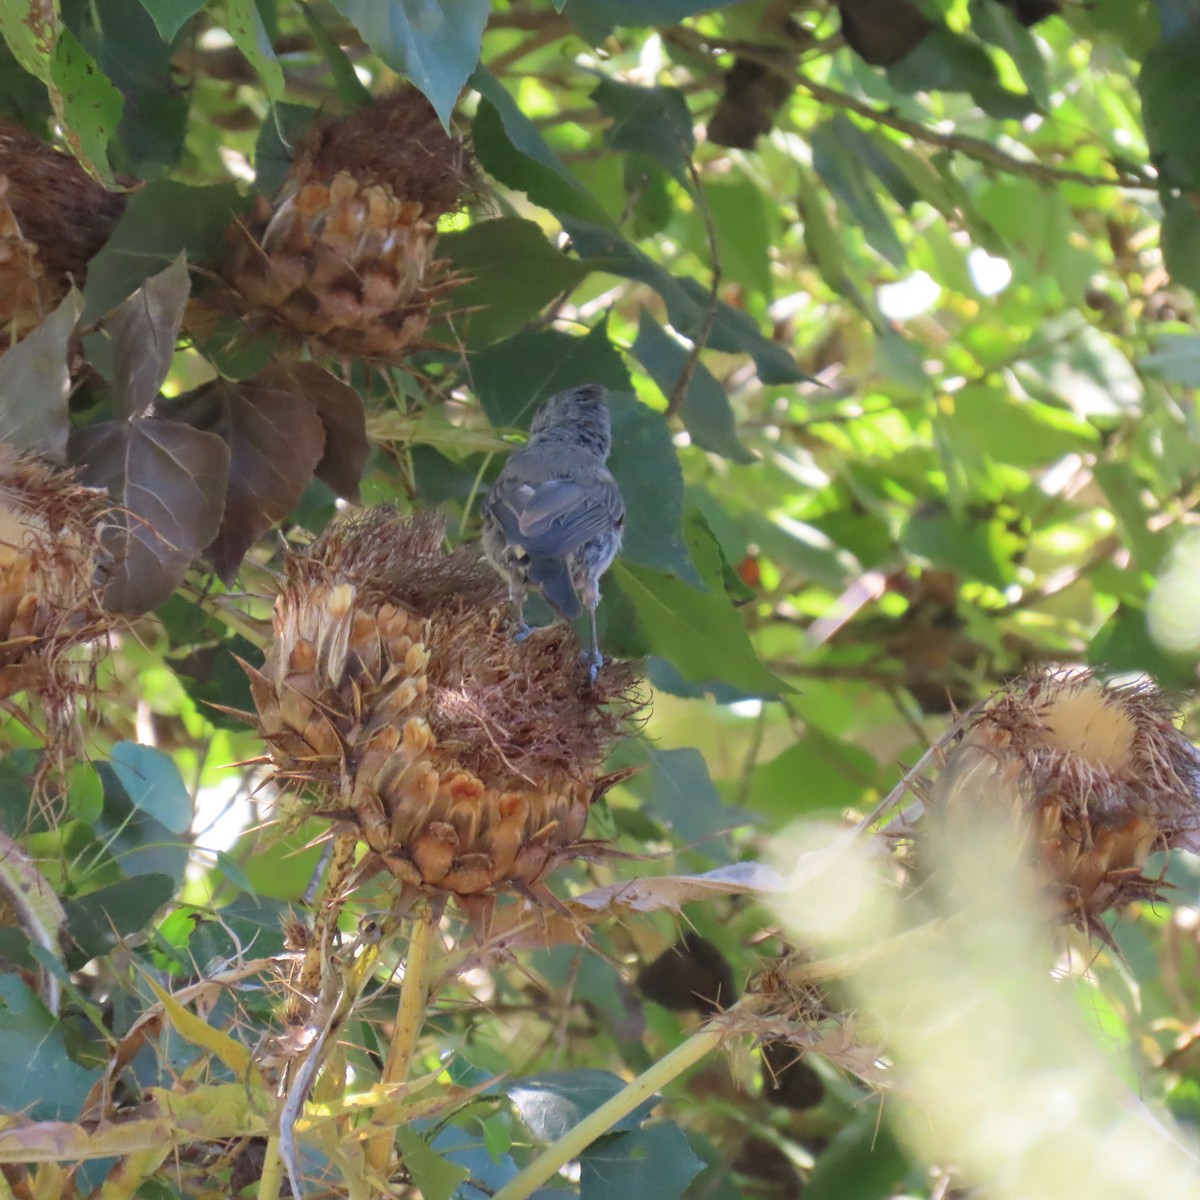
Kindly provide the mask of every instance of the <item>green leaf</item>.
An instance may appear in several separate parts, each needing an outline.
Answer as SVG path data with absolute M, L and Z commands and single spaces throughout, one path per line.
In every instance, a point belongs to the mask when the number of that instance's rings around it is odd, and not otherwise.
M 805 1200 L 878 1200 L 894 1194 L 895 1188 L 911 1168 L 907 1156 L 886 1125 L 881 1125 L 875 1111 L 866 1111 L 841 1130 L 821 1153 L 805 1185 Z
M 234 218 L 246 210 L 250 202 L 239 194 L 233 183 L 194 188 L 174 181 L 158 180 L 131 194 L 124 211 L 108 241 L 90 263 L 84 292 L 85 302 L 82 324 L 92 324 L 134 292 L 146 279 L 169 265 L 183 249 L 194 266 L 221 260 L 227 251 L 226 232 Z
M 440 238 L 438 254 L 449 259 L 453 269 L 468 280 L 454 291 L 454 307 L 465 310 L 477 306 L 480 311 L 467 313 L 456 321 L 469 345 L 483 345 L 511 335 L 554 298 L 573 287 L 591 272 L 592 266 L 569 257 L 553 247 L 535 222 L 512 218 L 498 218 Z
M 455 102 L 477 62 L 489 8 L 488 0 L 334 0 L 334 6 L 355 26 L 371 50 L 425 93 L 444 124 L 448 126 Z
M 632 1197 L 653 1197 L 657 1200 L 675 1200 L 705 1165 L 694 1154 L 683 1131 L 673 1124 L 664 1122 L 650 1127 L 603 1138 L 588 1148 L 580 1157 L 580 1200 L 628 1200 Z
M 554 1142 L 624 1088 L 623 1080 L 607 1071 L 591 1068 L 580 1068 L 572 1070 L 548 1072 L 509 1081 L 501 1085 L 532 1136 L 539 1142 Z M 658 1097 L 651 1097 L 610 1127 L 614 1133 L 636 1129 L 651 1114 Z
M 694 14 L 720 6 L 720 0 L 566 0 L 555 5 L 567 15 L 585 37 L 597 44 L 605 39 L 616 26 L 644 27 L 673 25 Z
M 470 1176 L 470 1170 L 450 1162 L 431 1147 L 428 1141 L 412 1128 L 403 1125 L 396 1128 L 395 1136 L 402 1155 L 404 1166 L 411 1178 L 412 1182 L 424 1200 L 450 1200 L 459 1184 Z
M 1150 514 L 1142 498 L 1142 486 L 1132 467 L 1127 462 L 1099 462 L 1093 468 L 1094 477 L 1107 498 L 1111 510 L 1120 525 L 1126 543 L 1138 568 L 1149 573 L 1155 572 L 1170 545 L 1169 536 L 1166 530 L 1150 528 Z
M 128 741 L 115 744 L 109 760 L 113 771 L 135 808 L 153 817 L 173 833 L 182 834 L 189 828 L 192 817 L 192 803 L 177 766 L 169 756 L 151 747 Z
M 696 362 L 680 414 L 694 442 L 702 448 L 740 463 L 756 462 L 758 457 L 746 449 L 738 440 L 734 415 L 723 388 L 702 363 Z M 641 362 L 667 399 L 671 397 L 690 357 L 690 351 L 664 330 L 644 309 L 639 317 L 638 334 L 631 351 Z
M 507 186 L 526 193 L 531 201 L 555 212 L 563 212 L 601 223 L 608 223 L 609 219 L 601 205 L 568 170 L 502 84 L 481 66 L 468 81 L 482 97 L 472 124 L 472 150 L 483 168 Z
M 630 783 L 633 790 L 644 797 L 650 812 L 670 828 L 679 842 L 691 846 L 696 845 L 711 859 L 722 863 L 731 861 L 726 839 L 713 836 L 752 822 L 753 818 L 744 810 L 723 804 L 710 775 L 706 760 L 697 748 L 658 750 L 650 743 L 646 753 L 651 768 Z
M 1189 334 L 1164 334 L 1154 340 L 1152 351 L 1137 361 L 1139 369 L 1158 378 L 1182 384 L 1192 388 L 1200 387 L 1200 336 Z M 1196 262 L 1200 268 L 1200 257 Z
M 1161 229 L 1162 254 L 1165 264 L 1173 280 L 1200 294 L 1200 217 L 1189 197 L 1176 196 L 1166 198 L 1164 206 L 1165 211 Z
M 1001 590 L 1012 581 L 1012 567 L 1003 550 L 1002 531 L 994 520 L 961 521 L 949 514 L 920 513 L 910 518 L 901 533 L 901 542 L 909 553 L 926 559 L 933 565 L 961 573 Z
M 602 78 L 590 96 L 614 122 L 604 133 L 605 142 L 614 150 L 642 153 L 659 163 L 682 184 L 688 184 L 688 164 L 695 147 L 692 118 L 682 91 L 668 87 L 644 87 Z
M 75 329 L 82 302 L 80 295 L 73 287 L 59 307 L 25 338 L 8 349 L 0 358 L 0 441 L 20 450 L 33 450 L 55 463 L 65 464 L 69 431 L 68 398 L 70 388 L 69 341 Z
M 228 31 L 238 48 L 258 74 L 262 80 L 267 97 L 273 103 L 281 98 L 285 84 L 284 76 L 261 16 L 254 0 L 225 0 L 226 13 L 225 22 Z
M 1200 25 L 1190 24 L 1172 36 L 1164 36 L 1146 56 L 1138 80 L 1147 137 L 1155 165 L 1170 184 L 1191 188 L 1200 187 L 1200 154 L 1195 135 L 1200 122 L 1200 92 L 1194 85 L 1200 70 Z
M 359 78 L 348 55 L 328 33 L 310 6 L 302 4 L 301 11 L 307 26 L 321 53 L 330 67 L 339 96 L 343 102 L 353 108 L 361 107 L 372 100 L 371 92 Z
M 255 186 L 266 196 L 273 196 L 281 187 L 292 162 L 294 149 L 306 134 L 318 115 L 318 109 L 309 106 L 280 102 L 273 107 L 271 119 L 263 122 L 255 148 Z
M 906 251 L 889 217 L 881 206 L 871 176 L 865 171 L 859 132 L 846 117 L 840 114 L 818 126 L 811 135 L 813 169 L 861 227 L 864 235 L 871 246 L 895 266 L 902 267 L 906 264 Z
M 750 781 L 748 801 L 752 808 L 774 822 L 785 823 L 806 815 L 820 813 L 832 815 L 859 806 L 878 784 L 877 762 L 870 753 L 808 725 L 802 737 L 770 761 L 755 768 Z
M 43 0 L 11 0 L 0 5 L 0 32 L 21 67 L 47 85 L 52 84 L 51 60 L 60 27 L 59 4 L 54 0 L 48 3 Z
M 689 550 L 708 590 L 701 591 L 659 569 L 619 561 L 614 568 L 620 587 L 631 600 L 652 651 L 671 661 L 687 681 L 723 680 L 753 695 L 773 696 L 794 690 L 768 670 L 758 658 L 740 617 L 723 589 L 720 551 L 703 521 L 691 516 L 684 526 Z
M 166 42 L 172 42 L 187 21 L 204 7 L 206 0 L 142 0 L 143 5 L 155 24 L 162 39 Z
M 772 245 L 778 235 L 779 222 L 776 209 L 762 189 L 748 180 L 732 180 L 704 184 L 704 195 L 709 205 L 716 230 L 723 276 L 727 280 L 740 283 L 768 299 L 773 295 L 770 259 Z
M 120 121 L 124 106 L 123 96 L 99 69 L 93 59 L 65 26 L 60 31 L 50 63 L 52 83 L 61 97 L 62 115 L 67 140 L 82 165 L 109 188 L 115 188 L 116 184 L 108 160 L 108 144 Z

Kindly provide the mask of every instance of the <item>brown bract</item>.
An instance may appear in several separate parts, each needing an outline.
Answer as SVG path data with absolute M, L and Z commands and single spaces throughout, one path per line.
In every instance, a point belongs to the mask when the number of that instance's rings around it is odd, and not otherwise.
M 78 486 L 69 473 L 58 471 L 0 442 L 0 701 L 22 691 L 40 700 L 57 731 L 64 734 L 74 720 L 76 703 L 90 676 L 71 650 L 105 636 L 112 621 L 102 608 L 96 586 L 96 571 L 100 557 L 99 524 L 110 503 L 101 491 Z
M 270 204 L 262 197 L 249 220 L 233 230 L 233 251 L 225 272 L 247 315 L 322 352 L 398 362 L 420 344 L 433 306 L 452 285 L 433 258 L 439 217 L 458 208 L 473 179 L 463 141 L 446 133 L 431 105 L 416 88 L 405 87 L 339 120 L 321 122 L 300 147 L 282 189 Z
M 1066 918 L 1099 932 L 1099 915 L 1137 899 L 1156 897 L 1162 884 L 1142 872 L 1151 851 L 1188 843 L 1200 829 L 1195 750 L 1174 724 L 1171 704 L 1153 684 L 1106 685 L 1086 672 L 1047 671 L 1017 680 L 967 720 L 959 742 L 947 751 L 939 777 L 928 790 L 929 805 L 956 806 L 955 830 L 968 831 L 971 806 L 988 804 L 989 794 L 1014 794 L 1012 790 L 993 786 L 1002 779 L 1015 784 L 1044 877 L 1053 885 Z
M 87 174 L 74 158 L 53 148 L 25 129 L 0 121 L 0 347 L 20 339 L 56 307 L 73 283 L 82 287 L 89 259 L 103 246 L 124 209 L 125 195 L 109 192 Z
M 335 523 L 307 552 L 291 556 L 275 612 L 275 635 L 261 672 L 247 668 L 260 721 L 280 782 L 310 796 L 310 812 L 353 827 L 370 852 L 363 869 L 386 868 L 407 889 L 476 898 L 509 883 L 537 891 L 547 871 L 578 854 L 591 800 L 603 787 L 601 763 L 638 708 L 631 667 L 610 662 L 592 685 L 571 630 L 555 625 L 516 643 L 505 593 L 474 548 L 445 553 L 441 520 L 428 515 L 404 520 L 387 507 Z

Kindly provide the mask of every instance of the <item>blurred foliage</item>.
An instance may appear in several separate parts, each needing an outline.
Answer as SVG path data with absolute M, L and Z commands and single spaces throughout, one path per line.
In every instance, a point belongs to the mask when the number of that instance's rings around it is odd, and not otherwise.
M 9 716 L 0 735 L 0 829 L 62 900 L 61 940 L 52 914 L 0 918 L 0 1109 L 45 1122 L 135 1109 L 164 1150 L 161 1096 L 171 1088 L 194 1099 L 193 1143 L 140 1165 L 115 1142 L 62 1148 L 31 1175 L 0 1146 L 0 1196 L 255 1195 L 274 1152 L 269 1114 L 255 1110 L 227 1042 L 253 1050 L 280 1007 L 247 965 L 279 954 L 316 862 L 317 823 L 274 833 L 239 658 L 258 663 L 283 548 L 308 542 L 346 499 L 448 509 L 455 541 L 477 536 L 477 498 L 544 395 L 594 381 L 613 391 L 614 470 L 629 507 L 629 530 L 599 613 L 606 654 L 643 659 L 654 702 L 642 738 L 619 747 L 614 765 L 642 767 L 595 805 L 588 831 L 630 856 L 574 864 L 551 881 L 562 898 L 627 878 L 692 875 L 767 854 L 776 833 L 800 815 L 867 814 L 962 710 L 1032 662 L 1078 663 L 1188 689 L 1200 658 L 1193 509 L 1199 488 L 1200 4 L 1195 0 L 859 0 L 710 4 L 682 0 L 0 0 L 0 113 L 66 149 L 125 203 L 63 306 L 0 360 L 0 435 L 72 463 L 136 514 L 120 531 L 126 564 L 105 599 L 135 617 L 97 657 L 85 755 L 47 796 L 38 726 Z M 396 1108 L 405 1173 L 391 1194 L 474 1200 L 500 1190 L 530 1157 L 682 1041 L 700 1016 L 661 1003 L 672 945 L 703 944 L 736 994 L 786 938 L 753 897 L 684 890 L 660 908 L 594 924 L 587 947 L 561 944 L 484 963 L 460 918 L 446 918 L 446 961 L 414 1071 L 452 1098 L 448 1111 Z M 407 78 L 467 141 L 479 172 L 460 209 L 442 218 L 437 253 L 455 278 L 418 347 L 398 366 L 305 348 L 300 360 L 277 357 L 275 334 L 227 312 L 197 323 L 185 307 L 219 279 L 233 225 L 277 193 L 304 128 L 390 90 Z M 714 1199 L 945 1194 L 934 1171 L 888 1132 L 868 1087 L 814 1053 L 798 1064 L 743 1039 L 667 1092 L 665 1108 L 625 1117 L 540 1195 Z M 1078 973 L 1079 1009 L 1132 1087 L 1193 1128 L 1200 1120 L 1199 872 L 1181 855 L 1166 867 L 1177 907 L 1134 906 Z M 387 945 L 341 1037 L 341 1073 L 314 1096 L 334 1108 L 378 1080 L 401 950 Z M 300 1140 L 305 1174 L 330 1182 L 340 1170 L 339 1143 L 325 1126 Z M 154 1000 L 157 986 L 202 994 L 200 1030 Z M 373 884 L 355 896 L 343 929 L 388 903 Z

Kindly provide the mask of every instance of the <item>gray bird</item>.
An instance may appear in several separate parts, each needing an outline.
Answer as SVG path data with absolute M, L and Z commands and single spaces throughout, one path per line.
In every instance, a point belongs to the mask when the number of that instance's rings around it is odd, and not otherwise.
M 537 587 L 558 617 L 572 622 L 586 606 L 591 628 L 590 673 L 593 680 L 602 662 L 598 645 L 595 611 L 600 598 L 599 581 L 619 551 L 626 511 L 618 486 L 606 465 L 611 446 L 611 424 L 604 386 L 589 384 L 557 393 L 542 403 L 531 424 L 529 442 L 509 458 L 482 503 L 483 528 L 482 541 L 486 556 L 506 580 L 520 626 L 519 638 L 530 632 L 522 616 L 527 589 Z

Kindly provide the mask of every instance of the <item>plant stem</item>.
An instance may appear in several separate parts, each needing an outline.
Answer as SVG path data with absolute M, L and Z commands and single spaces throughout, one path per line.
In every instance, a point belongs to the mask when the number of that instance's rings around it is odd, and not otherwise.
M 278 1134 L 272 1134 L 267 1140 L 258 1194 L 259 1200 L 278 1200 L 282 1184 L 282 1160 L 280 1155 L 279 1138 Z
M 394 1029 L 381 1079 L 383 1089 L 406 1082 L 417 1043 L 424 1021 L 428 995 L 431 953 L 437 937 L 437 922 L 431 905 L 425 905 L 421 913 L 415 920 L 408 945 Z M 377 1172 L 385 1175 L 394 1145 L 394 1137 L 390 1130 L 374 1136 L 368 1144 L 366 1153 L 368 1165 Z
M 696 1064 L 720 1045 L 729 1032 L 727 1020 L 719 1019 L 706 1025 L 544 1150 L 523 1170 L 494 1195 L 494 1200 L 523 1200 L 618 1122 L 690 1067 Z

